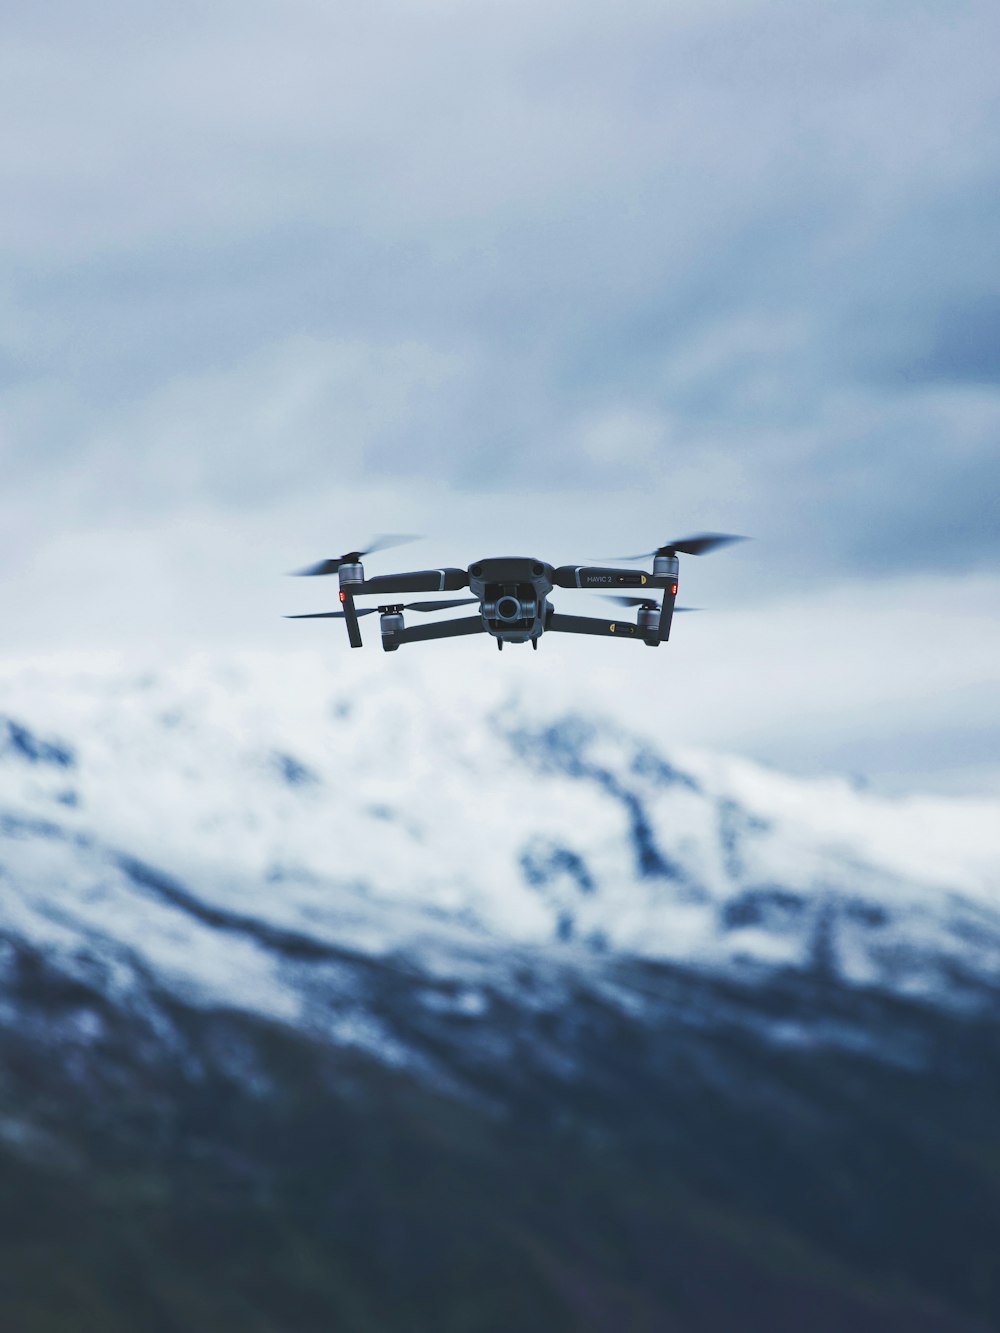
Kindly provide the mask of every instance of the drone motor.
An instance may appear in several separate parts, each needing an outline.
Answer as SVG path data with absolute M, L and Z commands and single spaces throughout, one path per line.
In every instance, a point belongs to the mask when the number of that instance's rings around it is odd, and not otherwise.
M 380 625 L 383 647 L 385 651 L 397 651 L 399 646 L 399 635 L 404 628 L 404 619 L 402 610 L 394 611 L 383 612 L 380 617 Z
M 659 627 L 661 611 L 659 606 L 651 601 L 639 607 L 637 615 L 637 626 L 640 632 L 650 646 L 656 646 L 659 633 Z
M 365 580 L 364 565 L 359 561 L 341 563 L 337 571 L 341 589 L 348 589 L 363 584 Z
M 653 561 L 653 576 L 657 578 L 672 578 L 676 580 L 679 574 L 679 560 L 677 554 L 655 554 Z

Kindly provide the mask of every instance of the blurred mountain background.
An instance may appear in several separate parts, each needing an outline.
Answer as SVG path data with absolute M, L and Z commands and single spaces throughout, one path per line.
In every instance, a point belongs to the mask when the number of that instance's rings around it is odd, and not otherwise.
M 16 1330 L 757 1329 L 987 1330 L 1000 1324 L 1000 909 L 997 804 L 965 797 L 885 798 L 832 779 L 804 781 L 715 755 L 666 755 L 610 716 L 500 691 L 492 700 L 454 693 L 418 667 L 391 689 L 356 691 L 321 661 L 244 657 L 132 672 L 67 662 L 7 670 L 2 687 L 14 710 L 0 721 L 0 889 L 2 893 L 2 1320 Z

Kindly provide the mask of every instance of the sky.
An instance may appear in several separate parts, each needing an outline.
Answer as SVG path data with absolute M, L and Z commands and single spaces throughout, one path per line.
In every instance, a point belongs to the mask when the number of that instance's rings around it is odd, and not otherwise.
M 677 623 L 671 644 L 653 654 L 567 638 L 497 660 L 482 641 L 433 646 L 444 672 L 506 672 L 530 689 L 533 673 L 626 711 L 667 741 L 735 750 L 798 772 L 842 771 L 891 789 L 1000 790 L 1000 78 L 1000 10 L 991 2 L 614 0 L 220 0 L 215 5 L 41 1 L 5 7 L 0 49 L 0 613 L 8 656 L 108 650 L 176 658 L 200 650 L 328 653 L 334 675 L 348 649 L 331 627 L 287 624 L 282 614 L 332 607 L 336 589 L 284 573 L 387 532 L 426 533 L 420 544 L 373 559 L 371 573 L 521 552 L 560 563 L 643 549 L 704 529 L 748 534 L 754 540 L 682 565 L 682 600 L 707 610 Z M 370 671 L 400 672 L 370 631 Z

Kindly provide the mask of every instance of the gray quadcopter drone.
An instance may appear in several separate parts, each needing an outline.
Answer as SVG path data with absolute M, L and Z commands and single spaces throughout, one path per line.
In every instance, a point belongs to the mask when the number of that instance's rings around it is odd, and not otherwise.
M 652 573 L 584 565 L 555 566 L 527 557 L 503 557 L 480 560 L 465 568 L 440 568 L 366 578 L 362 557 L 414 539 L 389 535 L 374 540 L 365 551 L 355 550 L 297 572 L 306 576 L 339 575 L 341 610 L 289 617 L 293 619 L 344 618 L 352 648 L 362 647 L 359 617 L 379 611 L 383 649 L 394 652 L 401 644 L 480 633 L 492 634 L 501 650 L 505 643 L 530 643 L 535 650 L 543 632 L 557 632 L 637 639 L 654 648 L 668 640 L 673 612 L 694 609 L 674 606 L 678 589 L 679 553 L 700 555 L 743 538 L 727 534 L 709 533 L 674 541 L 641 555 L 612 557 L 621 560 L 653 559 Z M 610 589 L 644 589 L 643 596 L 611 594 L 610 599 L 623 606 L 638 608 L 635 621 L 559 614 L 547 599 L 554 587 L 593 590 L 608 594 Z M 359 596 L 453 591 L 469 587 L 473 597 L 407 603 L 387 602 L 375 607 L 356 608 L 354 599 Z M 404 624 L 404 611 L 434 612 L 474 603 L 479 602 L 479 614 L 415 627 Z

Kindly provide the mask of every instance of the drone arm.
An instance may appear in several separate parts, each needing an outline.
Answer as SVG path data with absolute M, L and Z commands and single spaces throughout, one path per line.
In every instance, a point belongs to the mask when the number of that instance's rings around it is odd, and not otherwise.
M 353 596 L 350 590 L 341 590 L 341 600 L 345 622 L 348 632 L 351 648 L 362 648 L 362 641 L 357 613 L 354 603 Z
M 403 627 L 389 634 L 383 634 L 383 646 L 388 650 L 397 647 L 401 644 L 468 635 L 487 631 L 481 615 L 476 615 L 442 622 Z
M 658 642 L 665 642 L 669 640 L 670 631 L 676 598 L 677 584 L 674 579 L 664 590 L 661 606 L 657 632 Z
M 377 576 L 349 586 L 352 595 L 367 594 L 385 594 L 452 591 L 468 587 L 468 574 L 466 570 L 455 568 L 441 568 L 431 570 L 415 571 L 392 575 Z
M 566 615 L 554 612 L 549 618 L 545 626 L 546 632 L 560 632 L 604 636 L 619 638 L 638 638 L 642 639 L 646 637 L 637 625 L 628 621 L 611 621 L 589 617 Z
M 654 588 L 663 585 L 663 580 L 642 571 L 590 566 L 561 566 L 553 571 L 553 584 L 563 588 L 581 588 L 607 591 L 620 588 Z

